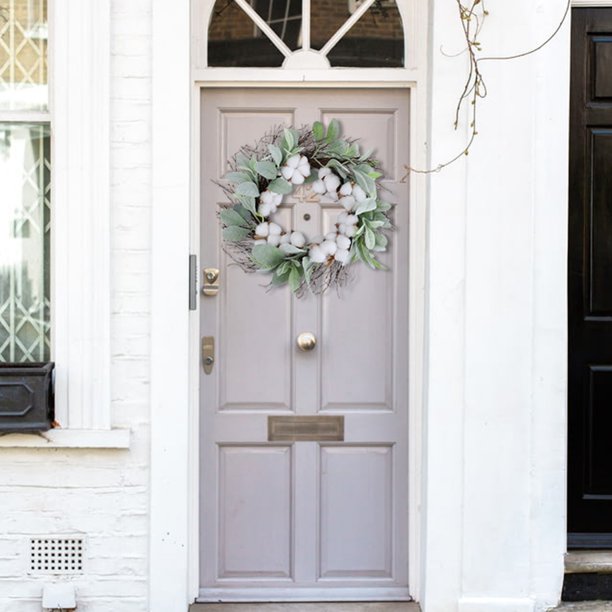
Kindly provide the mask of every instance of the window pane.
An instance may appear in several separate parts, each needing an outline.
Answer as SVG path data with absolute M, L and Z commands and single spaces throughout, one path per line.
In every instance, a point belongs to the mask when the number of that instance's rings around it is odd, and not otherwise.
M 214 8 L 209 28 L 208 61 L 208 66 L 261 67 L 278 67 L 282 65 L 284 58 L 283 54 L 279 51 L 233 0 L 218 0 Z
M 404 63 L 404 37 L 402 21 L 395 0 L 377 0 L 329 53 L 328 58 L 332 66 L 364 67 L 402 67 Z M 313 49 L 320 49 L 346 21 L 351 15 L 351 9 L 355 9 L 360 3 L 349 0 L 311 0 L 312 44 Z
M 0 110 L 46 110 L 48 103 L 47 70 L 47 0 L 0 0 Z
M 302 46 L 301 34 L 302 16 L 302 0 L 255 0 L 255 3 L 251 2 L 258 13 L 271 27 L 290 49 L 295 50 Z
M 0 362 L 47 361 L 50 355 L 50 141 L 48 126 L 43 125 L 21 124 L 0 124 L 0 184 L 2 188 L 2 196 L 0 200 Z

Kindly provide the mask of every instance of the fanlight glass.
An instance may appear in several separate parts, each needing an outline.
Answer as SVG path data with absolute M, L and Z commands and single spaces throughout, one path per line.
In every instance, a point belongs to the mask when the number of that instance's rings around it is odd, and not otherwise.
M 402 20 L 395 0 L 310 0 L 310 37 L 303 35 L 303 13 L 308 3 L 297 0 L 217 0 L 210 23 L 208 41 L 208 66 L 263 67 L 279 67 L 293 52 L 309 48 L 326 57 L 331 66 L 362 67 L 404 67 L 404 34 Z

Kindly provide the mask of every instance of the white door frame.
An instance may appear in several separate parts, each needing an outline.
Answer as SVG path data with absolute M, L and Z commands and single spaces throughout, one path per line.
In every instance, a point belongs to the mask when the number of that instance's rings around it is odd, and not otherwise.
M 199 145 L 200 93 L 203 87 L 390 87 L 411 89 L 411 163 L 418 168 L 427 166 L 427 72 L 427 5 L 420 0 L 398 0 L 409 48 L 406 57 L 415 60 L 406 69 L 335 69 L 331 70 L 211 69 L 198 66 L 203 41 L 190 34 L 190 18 L 206 24 L 215 0 L 195 2 L 190 16 L 189 0 L 180 0 L 171 12 L 162 0 L 153 0 L 153 205 L 151 401 L 151 481 L 150 612 L 182 611 L 197 597 L 199 589 L 198 553 L 199 539 L 199 312 L 187 310 L 189 289 L 187 270 L 188 255 L 199 251 Z M 423 356 L 425 300 L 426 181 L 422 175 L 412 175 L 410 187 L 410 214 L 409 325 L 411 330 L 409 352 L 409 577 L 412 596 L 419 599 L 420 571 L 421 442 L 423 393 Z M 190 71 L 190 53 L 195 63 Z M 190 122 L 175 119 L 190 116 Z

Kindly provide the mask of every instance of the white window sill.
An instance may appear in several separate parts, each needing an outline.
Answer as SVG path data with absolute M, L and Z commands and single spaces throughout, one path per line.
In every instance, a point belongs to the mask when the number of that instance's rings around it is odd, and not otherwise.
M 15 433 L 0 435 L 0 448 L 71 448 L 90 449 L 94 448 L 105 449 L 130 449 L 130 429 L 94 430 L 54 429 L 36 434 Z

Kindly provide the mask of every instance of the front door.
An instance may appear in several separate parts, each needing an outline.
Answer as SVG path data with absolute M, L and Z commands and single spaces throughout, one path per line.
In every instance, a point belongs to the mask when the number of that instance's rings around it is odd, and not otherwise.
M 569 440 L 568 522 L 570 547 L 612 547 L 612 456 L 611 450 L 612 428 L 612 8 L 593 8 L 573 10 L 570 166 L 569 280 Z
M 381 89 L 204 89 L 201 103 L 201 268 L 219 268 L 219 294 L 201 297 L 201 336 L 214 338 L 215 361 L 209 374 L 201 370 L 201 600 L 282 600 L 407 599 L 408 451 L 407 447 L 408 297 L 408 185 L 400 180 L 409 161 L 409 90 Z M 384 260 L 389 271 L 372 271 L 357 263 L 350 286 L 319 297 L 294 298 L 287 287 L 267 291 L 268 275 L 243 273 L 223 252 L 217 215 L 225 194 L 214 181 L 227 172 L 227 160 L 245 144 L 252 144 L 277 125 L 300 126 L 319 120 L 328 123 L 333 117 L 339 120 L 346 136 L 359 138 L 364 148 L 374 148 L 386 174 L 387 199 L 397 203 L 394 213 L 395 232 Z M 339 211 L 336 204 L 321 204 L 314 193 L 302 189 L 285 199 L 275 218 L 283 227 L 301 231 L 308 236 L 329 232 Z M 324 416 L 343 417 L 342 441 L 269 441 L 269 417 Z M 315 350 L 304 352 L 297 348 L 296 337 L 310 331 L 317 339 Z

